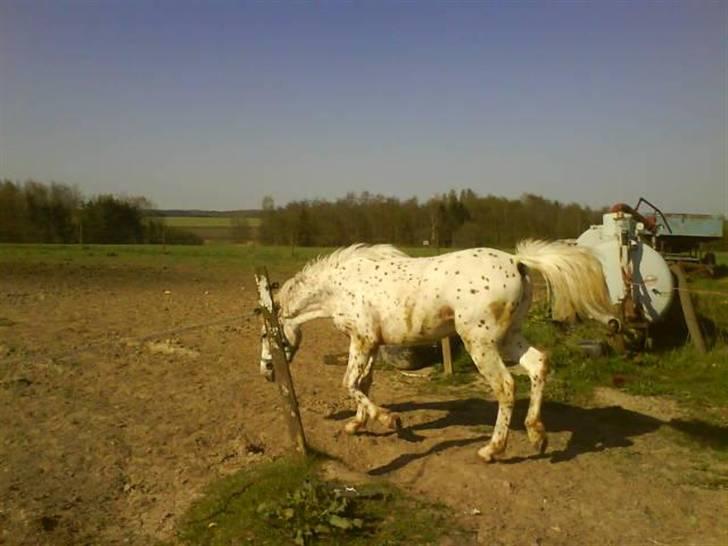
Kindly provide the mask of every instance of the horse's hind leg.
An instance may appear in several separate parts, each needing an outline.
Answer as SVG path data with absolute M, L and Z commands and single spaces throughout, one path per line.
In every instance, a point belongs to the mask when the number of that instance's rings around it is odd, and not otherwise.
M 504 359 L 509 362 L 518 362 L 527 372 L 531 383 L 530 400 L 525 425 L 530 442 L 542 453 L 546 447 L 546 432 L 541 420 L 541 408 L 544 388 L 548 367 L 547 355 L 531 345 L 519 331 L 508 335 L 501 345 L 501 353 Z
M 461 333 L 467 349 L 479 371 L 489 383 L 498 401 L 498 415 L 490 442 L 478 451 L 479 456 L 489 463 L 494 457 L 505 450 L 512 413 L 515 399 L 513 378 L 502 361 L 496 345 L 493 341 L 478 339 L 469 339 Z
M 517 362 L 528 374 L 531 384 L 530 400 L 525 425 L 530 442 L 543 453 L 546 447 L 546 432 L 541 420 L 541 408 L 544 388 L 548 367 L 546 354 L 533 347 L 521 333 L 521 325 L 527 314 L 533 297 L 533 289 L 529 275 L 522 273 L 523 289 L 521 299 L 513 316 L 513 321 L 509 330 L 500 344 L 500 352 L 503 359 L 507 362 Z
M 357 410 L 355 417 L 345 425 L 345 431 L 350 434 L 354 434 L 367 423 L 369 419 L 376 419 L 389 428 L 398 428 L 401 424 L 398 416 L 374 404 L 368 397 L 369 391 L 372 383 L 373 369 L 373 363 L 375 359 L 375 348 L 362 346 L 359 342 L 352 340 L 350 348 L 349 361 L 343 383 L 352 398 L 356 402 Z

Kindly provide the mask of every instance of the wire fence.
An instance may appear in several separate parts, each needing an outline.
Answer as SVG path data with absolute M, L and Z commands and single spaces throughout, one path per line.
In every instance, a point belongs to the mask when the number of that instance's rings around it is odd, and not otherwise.
M 224 325 L 233 322 L 252 318 L 252 313 L 246 313 L 226 317 L 210 321 L 188 325 L 137 336 L 128 336 L 121 338 L 124 342 L 141 344 L 155 339 L 166 338 L 176 335 L 210 327 Z M 12 358 L 4 362 L 5 365 L 16 364 L 26 360 L 41 359 L 57 362 L 73 358 L 85 352 L 90 352 L 119 344 L 120 339 L 109 340 L 106 333 L 103 338 L 87 343 L 83 347 L 53 354 L 34 353 L 26 354 L 21 357 Z M 728 291 L 722 291 L 698 289 L 682 289 L 674 287 L 675 292 L 686 291 L 691 294 L 720 296 L 728 299 Z M 546 283 L 533 283 L 539 287 L 546 288 Z
M 237 321 L 241 321 L 251 317 L 251 312 L 246 314 L 230 316 L 212 321 L 188 325 L 138 336 L 125 336 L 119 339 L 107 339 L 108 333 L 102 338 L 87 343 L 82 347 L 70 351 L 66 351 L 53 354 L 33 353 L 28 354 L 6 361 L 5 364 L 16 364 L 25 360 L 42 359 L 56 362 L 65 360 L 76 357 L 83 353 L 90 352 L 106 347 L 117 345 L 122 341 L 128 344 L 132 344 L 136 343 L 141 344 L 155 339 L 166 338 L 179 334 L 216 326 L 220 326 Z

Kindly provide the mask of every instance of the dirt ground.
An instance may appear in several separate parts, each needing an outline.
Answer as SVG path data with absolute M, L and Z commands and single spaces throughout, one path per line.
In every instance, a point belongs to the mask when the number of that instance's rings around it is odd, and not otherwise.
M 250 271 L 156 267 L 0 264 L 0 544 L 151 544 L 159 540 L 174 540 L 175 522 L 207 483 L 222 475 L 285 452 L 288 444 L 276 390 L 258 375 L 258 324 L 251 312 L 255 293 Z M 313 446 L 336 457 L 354 472 L 393 481 L 412 494 L 451 505 L 460 522 L 473 530 L 472 543 L 519 545 L 595 544 L 603 545 L 728 544 L 726 462 L 683 438 L 702 429 L 678 405 L 666 400 L 633 397 L 603 388 L 588 407 L 547 402 L 543 413 L 551 444 L 543 457 L 533 453 L 523 431 L 524 403 L 519 403 L 505 461 L 486 466 L 474 453 L 488 439 L 497 409 L 485 387 L 432 389 L 425 379 L 386 369 L 375 374 L 374 400 L 401 413 L 406 429 L 399 435 L 377 428 L 354 438 L 340 432 L 352 408 L 340 386 L 344 368 L 326 355 L 341 355 L 348 343 L 324 321 L 305 326 L 304 341 L 293 368 L 305 429 Z M 238 315 L 245 318 L 172 335 L 163 332 Z

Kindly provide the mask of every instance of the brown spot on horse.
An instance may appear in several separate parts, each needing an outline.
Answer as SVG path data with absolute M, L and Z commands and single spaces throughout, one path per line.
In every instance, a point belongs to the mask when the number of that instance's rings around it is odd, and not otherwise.
M 444 306 L 439 310 L 438 314 L 439 318 L 443 320 L 443 321 L 452 320 L 454 317 L 454 311 L 451 307 L 447 306 Z
M 492 314 L 496 323 L 500 325 L 506 326 L 506 327 L 510 325 L 510 320 L 513 309 L 513 305 L 510 303 L 505 303 L 501 301 L 498 301 L 490 303 L 489 307 Z

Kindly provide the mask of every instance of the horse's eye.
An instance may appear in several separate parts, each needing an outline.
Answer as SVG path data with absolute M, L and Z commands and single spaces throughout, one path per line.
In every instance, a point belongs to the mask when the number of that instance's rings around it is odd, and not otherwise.
M 263 333 L 262 335 L 261 333 L 261 339 L 266 339 L 267 337 L 267 333 Z

